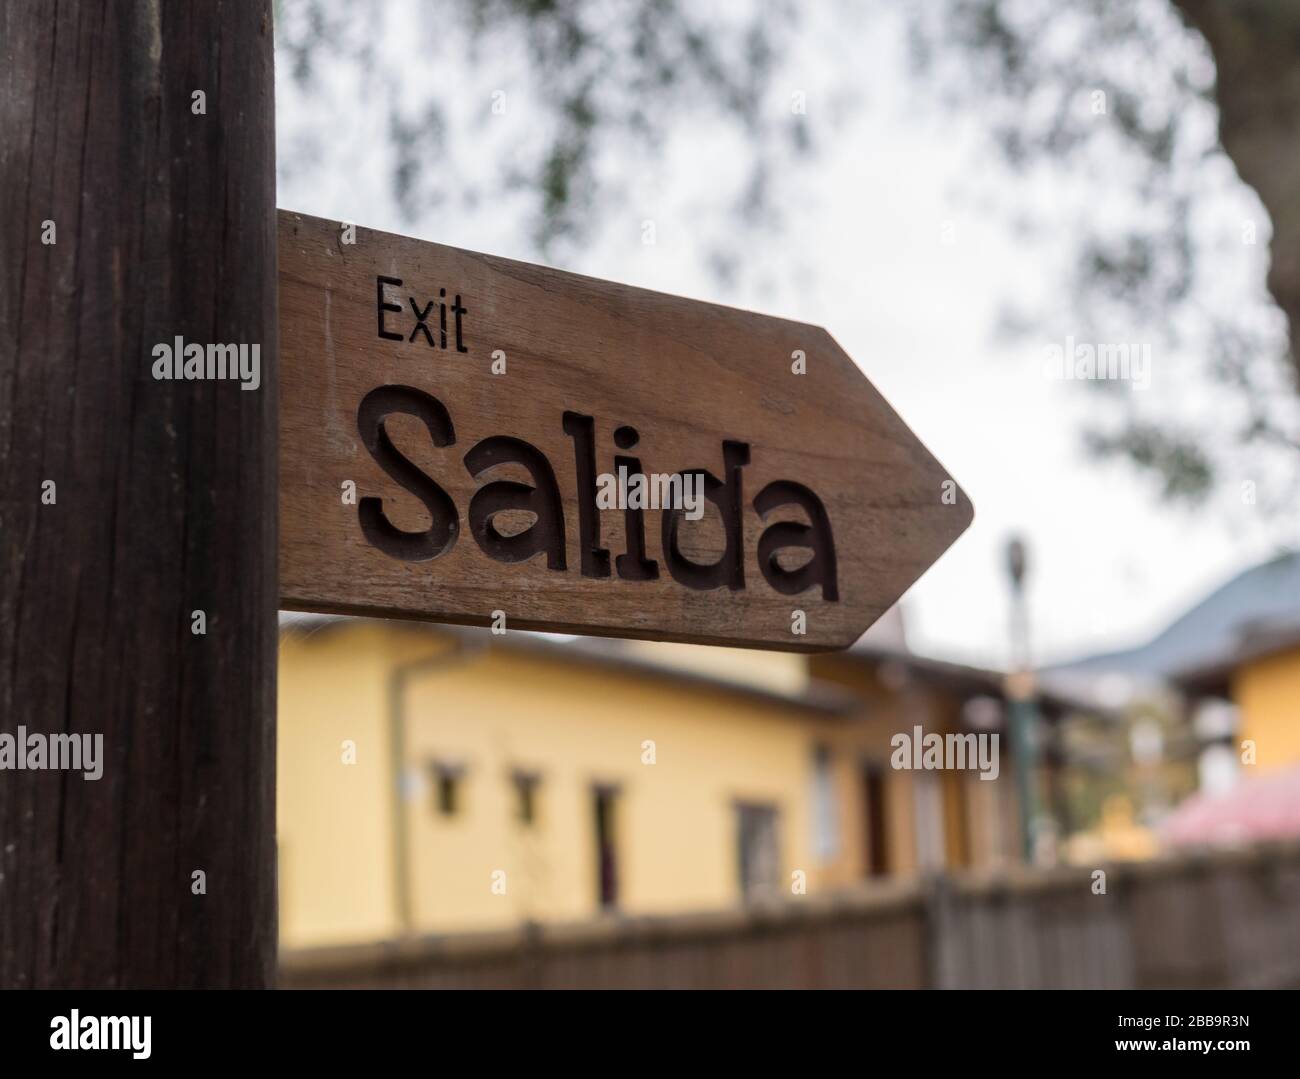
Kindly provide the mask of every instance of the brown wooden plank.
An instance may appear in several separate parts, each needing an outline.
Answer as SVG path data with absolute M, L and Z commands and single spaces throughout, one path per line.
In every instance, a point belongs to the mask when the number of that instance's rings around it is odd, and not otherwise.
M 287 608 L 484 624 L 502 610 L 510 627 L 800 650 L 846 647 L 904 591 L 970 523 L 972 506 L 947 475 L 825 330 L 769 316 L 698 302 L 361 228 L 350 245 L 339 223 L 280 211 L 281 398 L 281 602 Z M 646 474 L 702 469 L 729 483 L 702 520 L 681 522 L 677 550 L 665 543 L 662 509 L 643 511 L 644 558 L 629 556 L 627 516 L 620 508 L 588 513 L 599 522 L 601 555 L 585 537 L 581 493 L 592 489 L 575 451 L 589 422 L 595 473 L 616 473 L 615 456 L 636 459 Z M 762 535 L 776 521 L 810 524 L 816 504 L 776 506 L 795 484 L 812 491 L 828 519 L 835 569 L 814 583 L 765 575 L 758 552 Z M 547 530 L 548 499 L 537 517 L 504 512 L 495 522 L 503 533 L 532 524 L 531 539 L 552 538 L 525 561 L 495 561 L 505 550 L 477 518 L 494 496 L 483 487 L 502 478 L 546 490 L 552 473 L 562 513 L 563 543 Z M 521 441 L 541 454 L 529 468 L 516 460 L 472 476 L 495 458 L 531 452 L 494 435 Z M 807 549 L 779 552 L 777 567 L 788 574 L 810 558 Z M 614 432 L 630 425 L 639 437 L 633 449 L 618 449 Z M 791 632 L 796 609 L 806 613 L 806 635 Z M 359 505 L 344 502 L 345 482 L 354 482 Z M 806 374 L 794 374 L 796 351 L 806 356 Z M 505 373 L 493 373 L 493 360 L 505 356 Z M 736 537 L 728 545 L 723 509 Z M 740 500 L 730 500 L 738 471 Z

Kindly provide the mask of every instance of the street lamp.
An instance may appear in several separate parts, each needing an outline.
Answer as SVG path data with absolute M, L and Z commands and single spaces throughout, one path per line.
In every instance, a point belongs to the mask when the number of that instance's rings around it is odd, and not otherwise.
M 1011 636 L 1011 661 L 1005 689 L 1008 702 L 1008 721 L 1016 777 L 1023 853 L 1026 864 L 1034 864 L 1036 857 L 1037 822 L 1038 812 L 1035 782 L 1035 729 L 1037 721 L 1029 640 L 1028 618 L 1024 587 L 1027 570 L 1027 546 L 1020 537 L 1011 537 L 1006 548 L 1006 564 L 1012 595 L 1010 632 Z

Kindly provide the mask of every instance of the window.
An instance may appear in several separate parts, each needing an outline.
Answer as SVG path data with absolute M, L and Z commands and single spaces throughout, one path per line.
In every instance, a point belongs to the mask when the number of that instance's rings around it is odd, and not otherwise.
M 521 825 L 531 826 L 536 822 L 537 806 L 537 790 L 540 780 L 538 774 L 521 771 L 516 771 L 511 775 L 514 792 L 515 818 Z
M 816 745 L 813 755 L 812 793 L 813 849 L 815 856 L 822 861 L 833 860 L 839 854 L 839 825 L 834 782 L 833 759 L 829 746 Z
M 863 859 L 866 876 L 873 877 L 888 875 L 889 869 L 888 846 L 886 820 L 886 781 L 884 769 L 879 763 L 869 762 L 862 769 L 862 802 L 864 814 L 864 834 L 866 841 Z
M 597 897 L 600 910 L 612 910 L 618 906 L 618 858 L 615 815 L 618 792 L 616 787 L 597 785 L 593 790 L 593 797 L 597 875 Z
M 915 838 L 918 867 L 922 872 L 943 869 L 946 863 L 946 846 L 943 790 L 939 773 L 931 771 L 913 772 L 913 785 L 915 828 Z
M 738 871 L 741 896 L 746 902 L 777 895 L 780 873 L 777 831 L 778 811 L 774 806 L 740 802 L 736 806 Z
M 461 808 L 461 790 L 464 768 L 460 766 L 445 763 L 435 762 L 431 767 L 434 795 L 434 807 L 438 815 L 445 817 L 457 816 Z

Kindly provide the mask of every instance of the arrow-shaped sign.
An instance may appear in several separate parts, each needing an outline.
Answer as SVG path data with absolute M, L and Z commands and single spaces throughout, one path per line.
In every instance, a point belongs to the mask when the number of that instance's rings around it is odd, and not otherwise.
M 954 540 L 973 519 L 970 501 L 824 329 L 282 211 L 279 218 L 281 594 L 284 608 L 803 651 L 849 646 Z

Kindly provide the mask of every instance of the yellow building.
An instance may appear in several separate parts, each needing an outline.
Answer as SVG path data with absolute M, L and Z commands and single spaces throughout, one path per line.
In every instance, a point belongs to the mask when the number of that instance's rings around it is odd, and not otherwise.
M 1000 721 L 997 678 L 993 674 L 868 650 L 821 657 L 593 640 L 561 641 L 523 633 L 301 615 L 284 616 L 280 662 L 278 804 L 282 942 L 291 948 L 493 928 L 529 921 L 575 921 L 608 912 L 631 915 L 687 912 L 814 893 L 875 877 L 1008 861 L 1018 848 L 1012 769 L 1004 757 L 999 778 L 981 781 L 973 771 L 916 771 L 893 768 L 891 739 L 901 731 L 953 732 Z
M 1240 734 L 1242 741 L 1249 741 L 1254 747 L 1256 765 L 1262 772 L 1300 763 L 1300 642 L 1289 648 L 1242 660 L 1231 673 L 1230 692 L 1239 709 L 1241 718 Z
M 1221 738 L 1244 776 L 1263 773 L 1300 765 L 1300 553 L 1289 553 L 1245 571 L 1212 594 L 1167 629 L 1161 637 L 1195 641 L 1169 668 L 1171 683 L 1182 692 L 1203 739 Z M 1219 730 L 1215 728 L 1216 702 L 1231 702 L 1232 709 Z
M 1151 722 L 1133 724 L 1133 761 L 1152 786 L 1165 788 L 1160 769 L 1172 762 L 1194 759 L 1201 798 L 1187 798 L 1177 820 L 1163 821 L 1161 827 L 1185 843 L 1219 834 L 1212 825 L 1217 809 L 1200 818 L 1198 806 L 1236 789 L 1233 805 L 1243 807 L 1244 818 L 1229 830 L 1241 841 L 1277 813 L 1250 814 L 1252 799 L 1276 797 L 1262 788 L 1253 792 L 1251 780 L 1287 769 L 1300 770 L 1300 553 L 1292 551 L 1245 570 L 1205 597 L 1141 647 L 1089 657 L 1046 672 L 1056 685 L 1078 696 L 1106 696 L 1119 705 L 1158 699 L 1167 686 L 1177 691 L 1185 721 L 1170 731 L 1157 731 Z

